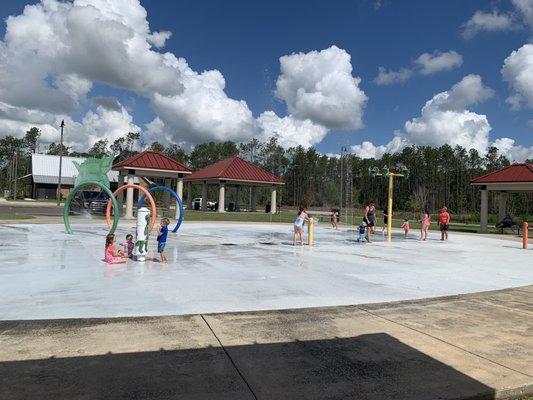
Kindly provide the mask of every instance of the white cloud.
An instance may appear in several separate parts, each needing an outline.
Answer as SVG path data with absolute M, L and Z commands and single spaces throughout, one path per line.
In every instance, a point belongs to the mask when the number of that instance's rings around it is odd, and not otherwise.
M 419 56 L 414 62 L 420 69 L 420 73 L 423 75 L 430 75 L 442 71 L 450 70 L 461 66 L 463 62 L 462 56 L 454 51 L 442 52 L 436 51 L 432 53 L 425 53 Z
M 378 67 L 378 76 L 373 80 L 377 85 L 382 86 L 389 85 L 397 83 L 402 83 L 408 80 L 413 74 L 412 70 L 406 68 L 402 68 L 398 71 L 388 70 L 388 71 L 383 67 Z
M 504 64 L 501 70 L 504 79 L 515 93 L 506 100 L 511 106 L 512 109 L 519 109 L 524 102 L 528 107 L 533 108 L 533 44 L 526 44 L 519 49 L 514 51 L 505 59 Z
M 146 11 L 137 0 L 76 0 L 69 2 L 54 0 L 42 0 L 38 4 L 26 6 L 21 14 L 7 18 L 6 34 L 0 44 L 0 102 L 4 104 L 3 123 L 15 129 L 16 122 L 39 124 L 39 115 L 46 115 L 49 126 L 57 126 L 56 116 L 79 111 L 92 102 L 87 98 L 96 82 L 134 92 L 148 99 L 156 117 L 147 127 L 147 135 L 160 141 L 193 144 L 208 140 L 247 140 L 275 131 L 283 143 L 297 143 L 309 146 L 318 143 L 330 129 L 357 129 L 363 126 L 362 117 L 367 97 L 359 87 L 360 78 L 353 76 L 350 54 L 335 46 L 323 50 L 288 55 L 280 58 L 281 72 L 277 84 L 276 95 L 287 103 L 288 116 L 280 118 L 267 112 L 259 119 L 254 118 L 245 101 L 229 98 L 225 91 L 226 82 L 221 72 L 214 70 L 199 72 L 192 70 L 185 59 L 159 50 L 172 35 L 167 31 L 154 32 L 150 30 Z M 72 136 L 79 134 L 78 147 L 100 136 L 100 119 L 126 128 L 133 123 L 124 108 L 98 100 L 92 103 L 96 110 L 90 110 L 81 122 L 72 121 Z M 117 134 L 112 126 L 107 133 L 111 141 Z
M 276 85 L 276 96 L 287 103 L 288 110 L 292 117 L 301 120 L 307 119 L 330 129 L 360 129 L 363 125 L 362 118 L 364 108 L 368 99 L 364 92 L 359 88 L 360 78 L 352 76 L 351 57 L 346 51 L 335 46 L 321 51 L 312 51 L 308 53 L 298 53 L 280 57 L 281 74 L 278 78 Z
M 313 123 L 311 120 L 307 119 L 304 120 L 296 119 L 290 115 L 282 118 L 278 117 L 273 111 L 268 111 L 261 114 L 258 120 L 259 125 L 263 133 L 261 138 L 265 140 L 271 137 L 277 138 L 280 145 L 286 148 L 300 145 L 304 147 L 310 147 L 320 142 L 328 134 L 328 129 L 322 125 Z
M 372 142 L 366 141 L 359 145 L 355 145 L 351 146 L 351 152 L 357 156 L 364 159 L 370 158 L 379 159 L 386 153 L 393 154 L 401 151 L 409 144 L 405 137 L 397 133 L 392 140 L 385 145 L 376 146 Z
M 469 39 L 481 32 L 488 32 L 503 31 L 512 29 L 514 24 L 513 17 L 508 14 L 500 14 L 497 10 L 493 10 L 492 13 L 488 13 L 478 10 L 474 14 L 462 27 L 462 34 L 464 38 Z
M 512 0 L 512 2 L 515 7 L 520 13 L 524 22 L 530 27 L 533 28 L 533 0 Z
M 516 145 L 514 139 L 508 138 L 501 138 L 494 141 L 491 145 L 499 149 L 499 154 L 503 155 L 513 162 L 522 162 L 528 159 L 533 159 L 533 147 L 525 147 L 520 145 Z
M 472 148 L 482 151 L 486 149 L 491 128 L 486 116 L 475 113 L 466 109 L 466 107 L 482 102 L 493 96 L 494 92 L 483 85 L 479 75 L 468 75 L 446 92 L 439 93 L 426 103 L 422 109 L 421 116 L 406 122 L 404 127 L 407 139 L 411 142 L 422 145 L 439 146 L 447 143 L 453 146 L 458 145 L 468 148 Z
M 443 52 L 436 50 L 432 53 L 423 53 L 413 61 L 413 68 L 402 67 L 398 71 L 388 70 L 384 67 L 380 66 L 378 69 L 378 75 L 373 81 L 379 86 L 391 85 L 399 83 L 403 83 L 410 79 L 415 73 L 423 75 L 431 75 L 441 71 L 445 71 L 460 67 L 463 63 L 463 59 L 461 55 L 455 51 L 451 50 L 447 52 Z
M 450 89 L 435 95 L 424 106 L 421 111 L 421 115 L 406 122 L 404 126 L 404 132 L 396 132 L 394 138 L 385 145 L 377 146 L 370 142 L 364 142 L 360 145 L 353 146 L 351 150 L 362 157 L 367 158 L 371 157 L 378 158 L 384 154 L 397 152 L 410 145 L 440 146 L 446 144 L 453 146 L 459 145 L 468 149 L 473 148 L 481 152 L 485 152 L 489 144 L 489 135 L 491 127 L 486 116 L 478 114 L 467 109 L 467 107 L 480 103 L 492 97 L 494 93 L 491 89 L 484 86 L 479 75 L 467 75 Z

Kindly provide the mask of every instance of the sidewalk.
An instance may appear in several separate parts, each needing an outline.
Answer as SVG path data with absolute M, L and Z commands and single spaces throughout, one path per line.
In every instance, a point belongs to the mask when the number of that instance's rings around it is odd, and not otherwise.
M 533 393 L 533 285 L 514 289 L 418 301 L 358 306 L 171 317 L 30 321 L 0 321 L 0 398 L 5 399 L 39 398 L 212 399 L 485 399 L 521 397 Z

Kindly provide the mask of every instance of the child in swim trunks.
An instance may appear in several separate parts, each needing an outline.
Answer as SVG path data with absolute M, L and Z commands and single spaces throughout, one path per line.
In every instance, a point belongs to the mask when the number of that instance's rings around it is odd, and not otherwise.
M 159 229 L 158 230 L 157 240 L 158 244 L 158 248 L 157 250 L 160 255 L 161 259 L 161 262 L 165 262 L 169 261 L 164 250 L 165 249 L 168 232 L 168 226 L 170 222 L 171 221 L 167 218 L 162 218 Z
M 359 229 L 358 231 L 359 235 L 357 241 L 358 242 L 364 242 L 366 238 L 366 230 L 367 224 L 363 220 L 361 224 L 359 227 Z

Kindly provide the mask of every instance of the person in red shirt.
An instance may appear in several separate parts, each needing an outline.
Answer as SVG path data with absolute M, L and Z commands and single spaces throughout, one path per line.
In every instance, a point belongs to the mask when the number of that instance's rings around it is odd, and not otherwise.
M 440 227 L 441 233 L 441 240 L 444 241 L 444 240 L 448 240 L 448 232 L 450 219 L 450 215 L 446 206 L 443 206 L 443 207 L 439 213 L 438 218 L 438 223 Z

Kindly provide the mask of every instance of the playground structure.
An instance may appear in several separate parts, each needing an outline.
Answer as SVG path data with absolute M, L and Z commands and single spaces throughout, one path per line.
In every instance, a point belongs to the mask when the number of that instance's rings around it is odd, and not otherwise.
M 159 191 L 163 191 L 168 193 L 174 197 L 176 201 L 176 208 L 179 213 L 176 225 L 171 232 L 177 232 L 183 222 L 184 214 L 183 204 L 180 196 L 169 187 L 165 186 L 157 186 L 147 189 L 139 185 L 133 183 L 129 183 L 121 186 L 113 193 L 109 188 L 109 182 L 107 176 L 107 172 L 111 169 L 111 165 L 113 157 L 108 157 L 100 159 L 90 158 L 81 164 L 75 164 L 80 174 L 76 179 L 74 188 L 66 199 L 63 211 L 64 224 L 68 234 L 74 233 L 71 227 L 69 217 L 71 204 L 77 192 L 86 186 L 97 186 L 107 194 L 109 198 L 106 208 L 106 223 L 109 228 L 109 233 L 113 234 L 117 228 L 121 212 L 121 208 L 117 200 L 117 196 L 125 190 L 132 189 L 138 190 L 143 194 L 139 199 L 137 206 L 136 235 L 136 241 L 134 249 L 133 256 L 136 261 L 144 261 L 146 257 L 148 238 L 149 233 L 153 228 L 157 220 L 157 206 L 151 194 Z M 150 204 L 150 210 L 142 206 L 147 199 Z M 111 209 L 115 210 L 111 216 Z
M 387 221 L 387 241 L 390 242 L 392 241 L 392 231 L 393 209 L 394 177 L 405 177 L 407 180 L 409 177 L 409 171 L 405 166 L 401 165 L 397 165 L 394 171 L 390 170 L 386 165 L 380 170 L 376 167 L 370 168 L 369 172 L 372 177 L 381 176 L 389 179 L 388 184 L 388 201 L 387 210 L 388 214 Z

